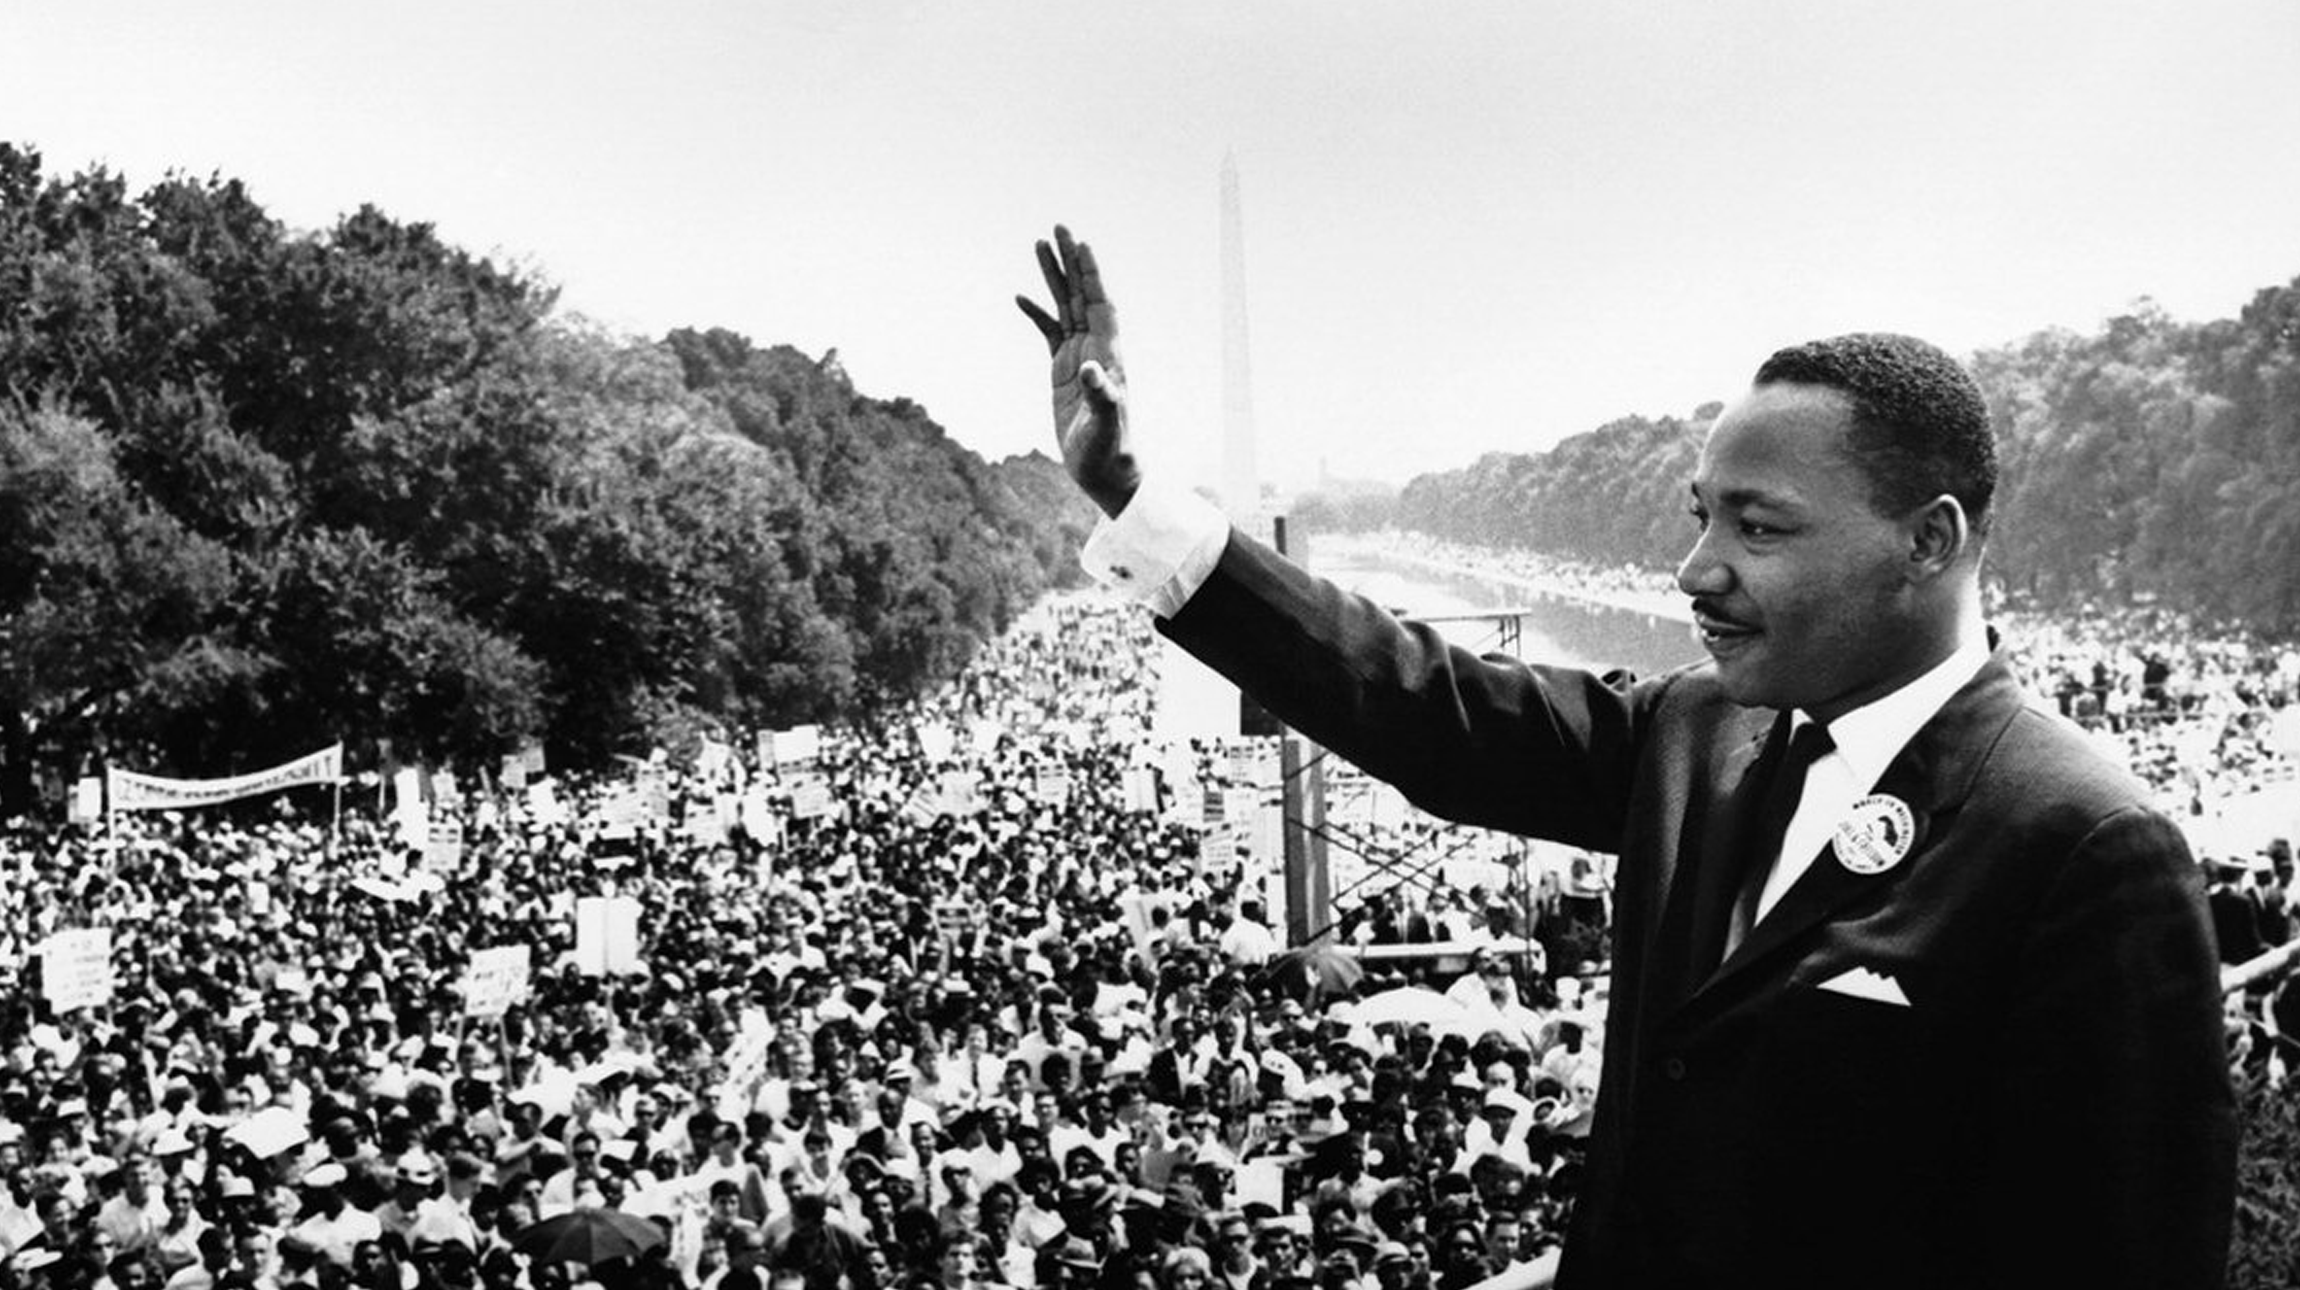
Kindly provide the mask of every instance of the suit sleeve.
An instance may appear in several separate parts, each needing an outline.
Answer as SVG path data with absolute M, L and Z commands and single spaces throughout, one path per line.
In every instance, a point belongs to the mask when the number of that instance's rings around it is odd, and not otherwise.
M 1429 625 L 1404 624 L 1379 606 L 1318 579 L 1263 546 L 1232 532 L 1213 574 L 1160 630 L 1257 699 L 1284 722 L 1401 790 L 1415 805 L 1446 818 L 1609 851 L 1620 844 L 1635 757 L 1642 691 L 1620 673 L 1603 677 L 1572 669 L 1531 666 L 1502 656 L 1478 656 L 1449 644 Z
M 2237 1129 L 2221 1023 L 2217 958 L 2197 870 L 2177 827 L 2155 811 L 2130 806 L 2109 816 L 2086 835 L 2047 889 L 2008 986 L 2014 995 L 1996 1067 L 1972 1072 L 1989 1092 L 1990 1139 L 1999 1158 L 1982 1171 L 1995 1193 L 1979 1211 L 2004 1228 L 1986 1247 L 2010 1252 L 1983 1284 L 2118 1287 L 2216 1287 L 2224 1281 L 2232 1213 Z

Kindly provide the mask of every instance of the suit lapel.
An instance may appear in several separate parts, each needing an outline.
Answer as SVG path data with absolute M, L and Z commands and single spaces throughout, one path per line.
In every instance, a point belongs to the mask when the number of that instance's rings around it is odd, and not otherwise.
M 1894 796 L 1911 808 L 1915 833 L 1908 856 L 1890 868 L 1875 874 L 1858 874 L 1841 864 L 1831 844 L 1820 854 L 1716 972 L 1692 993 L 1696 1003 L 1821 923 L 1849 902 L 1867 896 L 1896 881 L 1922 857 L 1934 834 L 1934 821 L 1962 803 L 1994 743 L 2023 702 L 2017 682 L 1995 656 L 1917 733 L 1888 766 L 1872 793 Z M 1739 801 L 1741 819 L 1755 806 L 1753 796 Z
M 1736 882 L 1736 844 L 1761 793 L 1766 753 L 1778 757 L 1787 737 L 1785 713 L 1767 725 L 1752 721 L 1749 733 L 1720 757 L 1702 798 L 1702 813 L 1685 831 L 1663 895 L 1663 918 L 1654 941 L 1654 970 L 1648 970 L 1664 1014 L 1698 989 L 1715 964 Z

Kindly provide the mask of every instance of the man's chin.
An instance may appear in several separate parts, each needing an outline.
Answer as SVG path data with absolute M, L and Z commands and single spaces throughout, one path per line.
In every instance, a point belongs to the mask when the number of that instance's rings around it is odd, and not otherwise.
M 1755 666 L 1753 660 L 1740 653 L 1721 657 L 1713 656 L 1713 665 L 1720 688 L 1729 700 L 1741 706 L 1753 708 L 1777 708 L 1785 706 L 1784 687 L 1765 669 Z

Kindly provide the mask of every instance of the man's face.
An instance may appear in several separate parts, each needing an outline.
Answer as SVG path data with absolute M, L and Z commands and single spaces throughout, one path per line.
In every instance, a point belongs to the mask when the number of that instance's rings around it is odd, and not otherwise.
M 1755 390 L 1720 417 L 1703 448 L 1692 494 L 1702 531 L 1678 570 L 1678 587 L 1692 598 L 1699 639 L 1710 652 L 1726 695 L 1741 705 L 1803 709 L 1825 722 L 1919 675 L 1937 638 L 1917 615 L 1909 525 L 1872 509 L 1870 480 L 1844 447 L 1851 420 L 1846 398 L 1835 391 L 1795 384 L 1771 384 Z
M 1233 1269 L 1243 1266 L 1252 1252 L 1252 1234 L 1247 1224 L 1242 1221 L 1230 1220 L 1223 1223 L 1218 1236 L 1217 1248 L 1222 1266 Z
M 1292 1233 L 1279 1229 L 1264 1229 L 1259 1244 L 1263 1259 L 1270 1264 L 1281 1268 L 1290 1266 L 1296 1256 Z
M 1517 1257 L 1521 1234 L 1519 1221 L 1511 1216 L 1498 1216 L 1489 1221 L 1487 1232 L 1487 1257 L 1494 1266 L 1505 1266 Z

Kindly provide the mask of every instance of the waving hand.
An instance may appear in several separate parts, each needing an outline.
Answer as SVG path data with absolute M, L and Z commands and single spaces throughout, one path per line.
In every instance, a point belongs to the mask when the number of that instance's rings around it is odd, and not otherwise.
M 1052 408 L 1062 460 L 1074 481 L 1107 515 L 1116 516 L 1140 485 L 1141 472 L 1129 449 L 1124 400 L 1124 375 L 1117 351 L 1117 315 L 1102 285 L 1093 250 L 1057 225 L 1053 244 L 1037 242 L 1036 255 L 1055 304 L 1052 314 L 1021 294 L 1016 303 L 1047 340 L 1051 355 Z

